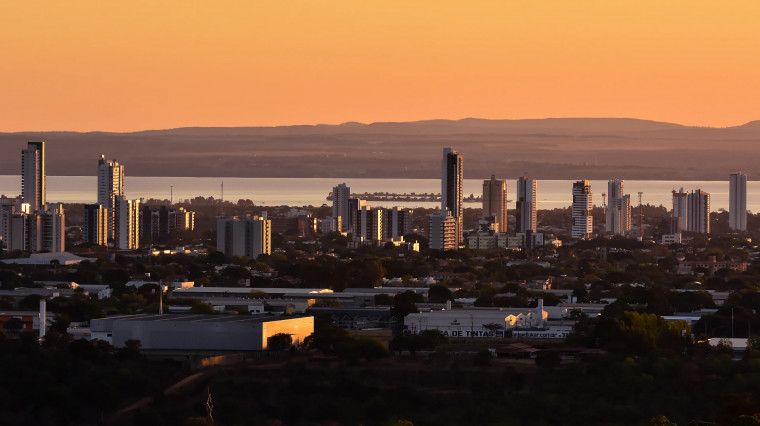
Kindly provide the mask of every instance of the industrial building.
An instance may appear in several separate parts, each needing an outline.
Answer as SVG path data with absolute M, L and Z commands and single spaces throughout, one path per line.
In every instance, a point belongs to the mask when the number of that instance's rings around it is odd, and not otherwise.
M 504 330 L 511 330 L 517 328 L 543 328 L 545 322 L 548 318 L 548 314 L 543 308 L 543 301 L 539 299 L 539 305 L 535 308 L 511 308 L 489 309 L 480 308 L 464 309 L 453 309 L 449 306 L 446 310 L 415 313 L 411 313 L 404 318 L 404 329 L 411 333 L 418 333 L 422 331 L 431 329 L 441 331 L 446 337 L 504 337 Z
M 291 335 L 293 344 L 297 345 L 314 332 L 314 318 L 310 316 L 298 317 L 288 317 L 264 315 L 246 316 L 230 315 L 139 314 L 135 315 L 116 316 L 91 320 L 90 325 L 91 338 L 106 341 L 117 347 L 124 347 L 128 340 L 139 340 L 143 350 L 178 350 L 243 351 L 267 350 L 268 339 L 273 335 L 282 333 Z

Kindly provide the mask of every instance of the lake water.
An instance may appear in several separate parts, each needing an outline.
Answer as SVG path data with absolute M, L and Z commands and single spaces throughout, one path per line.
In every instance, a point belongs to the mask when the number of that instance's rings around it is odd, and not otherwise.
M 220 178 L 198 177 L 145 177 L 127 176 L 125 180 L 125 193 L 130 198 L 145 198 L 168 199 L 173 185 L 173 199 L 177 201 L 198 196 L 221 198 L 221 184 L 224 183 L 224 199 L 235 202 L 239 199 L 251 199 L 257 204 L 270 206 L 283 205 L 301 206 L 331 204 L 325 199 L 334 186 L 345 181 L 353 193 L 374 192 L 415 193 L 440 193 L 440 180 L 436 179 L 290 178 Z M 638 205 L 637 192 L 643 191 L 643 204 L 662 205 L 672 208 L 672 190 L 682 188 L 687 191 L 701 189 L 711 194 L 711 210 L 728 209 L 729 181 L 661 181 L 625 180 L 625 193 L 632 194 L 632 205 Z M 97 178 L 93 176 L 47 176 L 47 198 L 49 202 L 81 203 L 94 203 L 96 199 Z M 573 180 L 538 180 L 538 209 L 547 209 L 570 206 Z M 0 194 L 15 196 L 20 193 L 20 176 L 10 175 L 0 175 Z M 760 186 L 748 181 L 748 210 L 755 212 L 760 211 Z M 371 206 L 384 207 L 399 205 L 406 207 L 437 207 L 440 203 L 428 202 L 368 202 Z M 607 192 L 607 181 L 590 180 L 595 205 L 602 205 L 601 193 Z M 465 179 L 464 186 L 465 195 L 482 193 L 482 179 Z M 514 201 L 516 184 L 515 180 L 508 180 L 508 197 Z M 477 207 L 480 203 L 470 203 L 465 206 Z M 514 202 L 510 201 L 509 208 L 514 208 Z

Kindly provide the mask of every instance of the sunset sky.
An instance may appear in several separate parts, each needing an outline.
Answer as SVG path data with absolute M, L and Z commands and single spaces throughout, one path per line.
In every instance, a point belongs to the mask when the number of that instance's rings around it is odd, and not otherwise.
M 760 1 L 444 1 L 341 0 L 203 1 L 4 1 L 0 2 L 0 131 L 44 130 L 125 131 L 192 126 L 245 126 L 417 120 L 439 118 L 631 117 L 704 126 L 733 126 L 760 118 Z

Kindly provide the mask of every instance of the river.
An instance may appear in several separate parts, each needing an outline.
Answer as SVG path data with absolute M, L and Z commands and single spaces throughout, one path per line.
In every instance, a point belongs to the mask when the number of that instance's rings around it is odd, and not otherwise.
M 441 189 L 439 179 L 291 178 L 220 178 L 198 177 L 148 177 L 126 176 L 125 181 L 125 193 L 130 198 L 144 198 L 169 199 L 173 186 L 173 200 L 177 201 L 198 196 L 220 198 L 224 187 L 224 199 L 235 202 L 239 199 L 251 199 L 257 204 L 271 206 L 282 205 L 301 206 L 331 204 L 325 198 L 334 186 L 345 181 L 353 193 L 374 192 L 415 193 L 439 193 Z M 711 210 L 728 209 L 729 181 L 665 181 L 625 180 L 624 185 L 625 193 L 632 194 L 632 205 L 638 205 L 638 191 L 643 192 L 642 203 L 672 207 L 672 191 L 683 187 L 686 191 L 701 189 L 711 194 Z M 80 203 L 92 203 L 96 201 L 97 180 L 95 176 L 47 176 L 47 198 L 49 202 Z M 571 191 L 573 180 L 538 180 L 538 209 L 549 209 L 569 206 L 572 200 Z M 20 193 L 20 175 L 0 175 L 0 194 L 15 196 Z M 747 187 L 748 193 L 747 207 L 749 211 L 760 212 L 760 186 L 748 181 Z M 371 206 L 384 207 L 399 205 L 406 207 L 437 207 L 439 203 L 429 202 L 367 202 Z M 602 205 L 602 192 L 607 192 L 607 181 L 591 180 L 591 188 L 595 205 Z M 482 179 L 465 179 L 464 186 L 465 195 L 482 195 Z M 516 181 L 508 180 L 508 199 L 514 200 Z M 477 207 L 480 203 L 468 203 L 465 207 Z M 509 201 L 509 208 L 514 208 L 514 201 Z

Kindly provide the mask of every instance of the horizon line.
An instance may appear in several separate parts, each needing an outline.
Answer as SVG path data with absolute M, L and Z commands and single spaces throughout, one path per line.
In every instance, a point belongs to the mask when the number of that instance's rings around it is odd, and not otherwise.
M 302 127 L 336 127 L 353 125 L 358 126 L 367 126 L 381 124 L 409 124 L 440 121 L 445 122 L 459 122 L 471 120 L 496 122 L 501 121 L 538 121 L 561 120 L 626 120 L 675 125 L 687 128 L 724 129 L 741 127 L 760 121 L 760 119 L 733 125 L 723 126 L 715 126 L 681 123 L 654 119 L 630 117 L 596 117 L 568 116 L 563 117 L 521 118 L 483 118 L 477 117 L 417 119 L 404 121 L 392 120 L 386 120 L 366 122 L 348 120 L 338 123 L 324 123 L 326 122 L 259 125 L 254 124 L 248 125 L 210 125 L 204 126 L 190 125 L 173 127 L 123 130 L 28 130 L 0 131 L 0 134 L 35 133 L 114 133 L 118 134 L 193 129 L 208 129 L 273 128 Z

